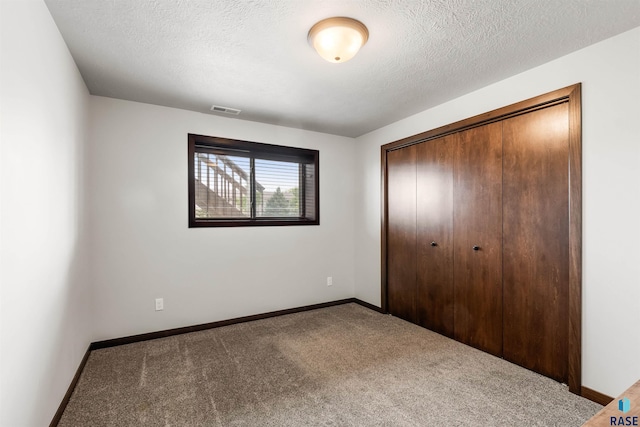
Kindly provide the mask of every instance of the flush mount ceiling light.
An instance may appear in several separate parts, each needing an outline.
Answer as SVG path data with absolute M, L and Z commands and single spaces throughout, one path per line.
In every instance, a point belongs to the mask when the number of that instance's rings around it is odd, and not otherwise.
M 369 34 L 366 26 L 361 22 L 351 18 L 343 17 L 333 17 L 318 22 L 311 28 L 308 34 L 308 41 L 315 49 L 321 57 L 330 62 L 337 63 L 345 62 L 354 57 L 362 46 L 367 42 Z

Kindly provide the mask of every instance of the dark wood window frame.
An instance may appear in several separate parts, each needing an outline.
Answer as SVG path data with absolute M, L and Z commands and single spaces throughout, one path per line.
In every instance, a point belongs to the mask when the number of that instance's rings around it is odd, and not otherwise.
M 381 146 L 381 308 L 384 313 L 388 313 L 387 294 L 387 164 L 387 152 L 445 136 L 451 134 L 530 112 L 556 104 L 568 103 L 569 113 L 569 327 L 568 374 L 569 390 L 578 395 L 582 394 L 581 379 L 581 344 L 582 284 L 582 145 L 581 122 L 581 84 L 579 83 L 540 96 L 466 119 Z
M 319 151 L 308 149 L 275 145 L 255 142 L 192 134 L 188 134 L 188 204 L 189 228 L 200 227 L 270 226 L 307 225 L 319 225 Z M 196 218 L 196 203 L 195 154 L 201 152 L 234 156 L 238 154 L 251 159 L 251 176 L 247 177 L 250 187 L 250 217 L 216 218 Z M 301 213 L 299 217 L 260 217 L 256 215 L 255 187 L 256 181 L 253 165 L 256 160 L 265 160 L 295 162 L 312 167 L 307 184 L 300 187 Z M 302 171 L 300 181 L 304 180 Z

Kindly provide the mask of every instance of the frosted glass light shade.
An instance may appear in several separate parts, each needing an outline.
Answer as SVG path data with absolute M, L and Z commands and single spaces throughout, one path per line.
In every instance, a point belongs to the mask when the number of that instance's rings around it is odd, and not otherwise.
M 369 34 L 365 25 L 358 21 L 351 18 L 341 17 L 335 17 L 323 20 L 315 24 L 308 33 L 308 41 L 315 49 L 321 57 L 330 62 L 337 63 L 345 62 L 354 57 L 362 46 L 367 42 Z

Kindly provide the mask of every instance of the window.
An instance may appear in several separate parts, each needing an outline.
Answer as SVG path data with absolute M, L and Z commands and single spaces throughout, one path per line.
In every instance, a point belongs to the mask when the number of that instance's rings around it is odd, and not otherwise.
M 189 208 L 189 227 L 248 226 L 273 225 L 319 225 L 319 151 L 190 134 L 188 138 Z

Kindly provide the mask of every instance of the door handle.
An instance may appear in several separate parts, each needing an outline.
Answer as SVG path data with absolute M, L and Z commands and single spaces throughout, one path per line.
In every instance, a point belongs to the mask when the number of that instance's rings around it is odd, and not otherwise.
M 475 251 L 481 250 L 480 249 L 480 247 L 476 245 L 475 245 L 471 248 Z
M 432 241 L 430 245 L 433 247 L 437 246 L 437 243 L 434 241 Z

